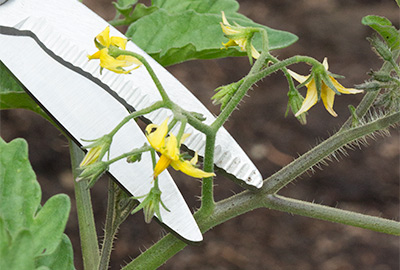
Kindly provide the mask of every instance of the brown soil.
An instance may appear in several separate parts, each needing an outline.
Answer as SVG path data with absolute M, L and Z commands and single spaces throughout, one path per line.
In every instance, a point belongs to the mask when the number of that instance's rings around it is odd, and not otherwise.
M 358 269 L 391 270 L 399 269 L 399 238 L 353 227 L 336 224 L 264 209 L 258 209 L 220 225 L 205 234 L 203 243 L 199 246 L 188 246 L 160 269 L 295 269 L 354 270 Z M 341 83 L 348 86 L 363 82 L 369 69 L 378 69 L 382 63 L 370 49 L 365 38 L 373 32 L 360 23 L 362 17 L 371 14 L 386 16 L 399 26 L 399 12 L 393 0 L 372 1 L 284 0 L 256 1 L 241 1 L 241 12 L 256 21 L 275 28 L 289 31 L 298 35 L 300 40 L 291 47 L 275 52 L 281 59 L 297 54 L 310 55 L 322 61 L 325 56 L 329 58 L 330 71 L 347 76 Z M 301 126 L 291 114 L 285 118 L 287 86 L 282 74 L 275 74 L 258 84 L 233 115 L 225 126 L 248 153 L 264 176 L 267 177 L 337 129 L 349 116 L 347 104 L 357 105 L 362 96 L 339 96 L 334 104 L 339 117 L 333 119 L 319 103 L 310 112 L 307 125 Z M 369 140 L 369 146 L 349 151 L 349 155 L 310 175 L 305 175 L 279 194 L 363 213 L 399 220 L 399 169 L 400 147 L 399 130 L 391 130 L 392 137 Z M 43 191 L 43 202 L 56 193 L 67 193 L 73 198 L 73 182 L 69 166 L 68 144 L 59 132 L 43 119 L 27 111 L 1 111 L 1 135 L 7 142 L 17 137 L 23 137 L 28 141 L 31 161 Z M 241 78 L 249 69 L 248 60 L 244 58 L 209 61 L 194 61 L 168 68 L 171 72 L 214 112 L 219 112 L 209 101 L 215 88 Z M 150 225 L 144 224 L 142 213 L 128 218 L 121 228 L 112 257 L 112 269 L 117 269 L 149 247 L 165 232 L 153 221 Z M 92 195 L 99 234 L 102 233 L 106 204 L 106 179 L 102 179 L 93 187 Z M 200 206 L 195 197 L 200 193 L 199 182 L 176 173 L 172 172 L 189 205 L 193 208 Z M 74 244 L 76 268 L 82 270 L 76 212 L 73 206 L 66 231 Z M 216 178 L 216 199 L 220 200 L 243 190 L 235 184 L 222 178 Z M 84 2 L 107 20 L 113 17 L 112 5 L 106 0 L 99 1 L 89 0 Z M 308 72 L 308 67 L 300 65 L 294 70 L 304 74 Z

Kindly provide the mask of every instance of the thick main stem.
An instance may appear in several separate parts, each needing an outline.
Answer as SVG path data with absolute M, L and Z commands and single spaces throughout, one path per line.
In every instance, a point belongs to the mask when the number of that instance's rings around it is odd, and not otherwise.
M 110 179 L 108 179 L 108 190 L 107 209 L 105 225 L 104 234 L 103 245 L 102 245 L 100 261 L 99 270 L 107 270 L 108 268 L 111 253 L 115 234 L 116 232 L 114 224 L 115 223 L 116 215 L 115 211 L 116 211 L 115 187 L 115 183 Z
M 400 120 L 400 112 L 398 112 L 374 121 L 359 127 L 337 133 L 298 158 L 286 166 L 264 181 L 264 184 L 262 188 L 263 191 L 270 194 L 278 192 L 282 188 L 291 182 L 310 168 L 336 151 L 337 150 L 359 138 L 361 138 L 376 131 L 388 128 L 390 126 L 399 122 Z
M 90 195 L 90 191 L 88 188 L 88 180 L 82 180 L 78 182 L 74 181 L 75 187 L 75 194 L 80 236 L 84 269 L 88 270 L 97 269 L 99 264 L 99 259 L 100 259 L 98 242 L 94 219 Z M 82 150 L 73 142 L 69 139 L 69 144 L 71 159 L 71 163 L 74 180 L 78 177 L 80 173 L 78 169 L 81 161 L 84 155 Z
M 355 129 L 348 130 L 349 134 L 343 137 L 343 133 L 331 137 L 330 141 L 326 144 L 321 146 L 317 146 L 317 152 L 312 152 L 305 158 L 300 157 L 301 161 L 294 161 L 280 171 L 265 180 L 263 188 L 257 193 L 247 190 L 224 200 L 216 203 L 212 212 L 205 217 L 201 215 L 200 211 L 195 214 L 196 219 L 200 228 L 203 233 L 215 226 L 235 217 L 257 208 L 266 207 L 272 209 L 283 211 L 328 221 L 355 226 L 380 232 L 396 235 L 400 235 L 400 223 L 395 221 L 380 218 L 347 211 L 339 209 L 282 197 L 274 194 L 276 192 L 306 170 L 309 163 L 313 163 L 317 162 L 339 148 L 353 140 L 364 136 L 376 130 L 384 129 L 400 121 L 400 112 L 398 112 Z M 154 269 L 158 267 L 186 246 L 182 241 L 169 234 L 143 253 L 123 269 Z M 350 135 L 352 131 L 355 135 Z M 332 146 L 325 148 L 328 145 Z

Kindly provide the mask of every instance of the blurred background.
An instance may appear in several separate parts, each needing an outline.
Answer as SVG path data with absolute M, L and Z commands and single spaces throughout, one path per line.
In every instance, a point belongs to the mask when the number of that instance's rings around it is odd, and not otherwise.
M 358 269 L 391 270 L 399 269 L 399 238 L 348 226 L 325 222 L 266 209 L 258 209 L 220 225 L 205 234 L 203 243 L 198 246 L 188 246 L 160 269 L 298 269 L 353 270 Z M 399 10 L 393 0 L 295 0 L 241 0 L 240 12 L 257 22 L 278 29 L 289 31 L 299 36 L 299 41 L 288 48 L 273 52 L 281 59 L 297 54 L 308 55 L 321 61 L 328 56 L 331 71 L 347 77 L 340 82 L 348 88 L 369 78 L 366 73 L 371 69 L 379 69 L 382 63 L 371 50 L 366 38 L 372 34 L 371 30 L 361 24 L 361 17 L 372 14 L 386 16 L 399 28 Z M 336 98 L 334 109 L 340 115 L 333 119 L 320 102 L 310 110 L 307 125 L 303 126 L 291 115 L 285 116 L 287 101 L 287 84 L 282 74 L 278 73 L 265 79 L 256 86 L 225 125 L 228 130 L 250 156 L 265 178 L 333 133 L 349 117 L 348 104 L 357 105 L 363 95 L 344 95 Z M 280 194 L 296 198 L 392 219 L 399 220 L 399 171 L 400 147 L 399 130 L 391 129 L 391 137 L 369 140 L 369 146 L 352 151 L 338 162 L 331 162 L 311 175 L 305 174 L 293 184 L 284 189 Z M 43 191 L 43 202 L 56 193 L 65 193 L 70 195 L 73 205 L 66 231 L 74 246 L 76 269 L 82 269 L 76 211 L 74 207 L 74 194 L 67 141 L 55 128 L 34 113 L 22 110 L 0 111 L 1 135 L 7 142 L 20 136 L 29 142 L 30 159 Z M 218 113 L 219 108 L 211 104 L 210 99 L 216 87 L 238 80 L 249 71 L 248 59 L 244 57 L 218 60 L 192 61 L 167 68 L 214 113 Z M 144 224 L 142 212 L 130 216 L 120 229 L 111 260 L 111 269 L 118 269 L 152 245 L 165 233 L 157 223 Z M 191 209 L 199 207 L 200 182 L 170 170 Z M 92 196 L 98 233 L 102 235 L 105 215 L 107 180 L 102 178 L 92 190 Z M 106 20 L 112 20 L 115 12 L 110 0 L 86 0 L 82 1 Z M 241 187 L 219 176 L 215 182 L 216 199 L 220 200 L 241 191 Z M 298 65 L 292 68 L 301 74 L 308 74 L 309 66 Z

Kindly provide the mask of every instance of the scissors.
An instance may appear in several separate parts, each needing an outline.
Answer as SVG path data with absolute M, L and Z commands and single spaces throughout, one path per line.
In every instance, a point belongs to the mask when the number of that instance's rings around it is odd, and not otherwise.
M 105 70 L 100 74 L 100 66 L 93 61 L 88 62 L 87 55 L 96 51 L 93 41 L 94 37 L 110 24 L 77 0 L 0 0 L 0 60 L 21 84 L 26 91 L 75 143 L 81 146 L 86 144 L 84 140 L 97 139 L 110 131 L 126 116 L 133 111 L 142 109 L 161 99 L 157 90 L 145 68 L 141 67 L 126 75 L 118 74 Z M 159 187 L 162 192 L 161 199 L 170 211 L 161 208 L 162 224 L 170 231 L 178 235 L 188 242 L 200 242 L 203 238 L 189 208 L 169 173 L 165 170 L 159 177 Z M 258 188 L 262 187 L 262 176 L 250 159 L 227 131 L 222 127 L 217 133 L 215 151 L 215 166 L 248 187 Z M 206 118 L 205 123 L 210 124 L 216 119 L 198 99 L 164 68 L 131 41 L 129 41 L 125 49 L 141 54 L 151 65 L 171 99 L 185 109 L 203 114 Z M 151 181 L 153 171 L 150 153 L 144 153 L 140 162 L 130 164 L 123 160 L 113 163 L 109 169 L 110 176 L 126 190 L 134 196 L 141 196 L 148 193 L 152 186 Z M 121 155 L 128 150 L 140 147 L 147 141 L 143 132 L 134 121 L 130 121 L 114 136 L 110 151 L 110 158 Z M 185 132 L 192 134 L 184 143 L 186 147 L 202 156 L 205 149 L 205 135 L 188 125 Z M 161 109 L 146 115 L 146 119 L 153 123 L 160 124 L 173 114 L 169 110 Z M 111 26 L 110 30 L 111 36 L 125 36 Z

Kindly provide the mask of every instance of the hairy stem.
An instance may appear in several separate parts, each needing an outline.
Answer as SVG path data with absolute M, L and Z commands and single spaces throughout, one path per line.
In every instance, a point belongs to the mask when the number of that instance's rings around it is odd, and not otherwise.
M 100 260 L 98 242 L 93 213 L 90 195 L 90 191 L 88 187 L 88 180 L 82 180 L 78 182 L 74 181 L 75 187 L 75 194 L 78 218 L 81 244 L 84 269 L 88 270 L 97 269 L 99 264 L 99 258 Z M 78 168 L 81 161 L 84 155 L 82 150 L 73 142 L 69 139 L 69 144 L 71 159 L 72 172 L 75 180 L 79 176 L 80 172 Z
M 400 235 L 400 223 L 396 221 L 362 214 L 322 205 L 298 200 L 277 195 L 267 195 L 265 201 L 265 207 L 290 213 L 322 220 L 353 226 L 393 235 Z
M 109 262 L 116 230 L 114 228 L 114 224 L 116 216 L 115 212 L 116 210 L 115 187 L 115 183 L 110 179 L 108 179 L 108 191 L 107 208 L 105 224 L 104 235 L 103 243 L 101 251 L 99 270 L 104 270 L 108 269 Z
M 275 193 L 277 192 L 313 166 L 339 149 L 347 144 L 352 142 L 357 139 L 361 138 L 376 131 L 384 129 L 400 121 L 400 112 L 397 112 L 366 124 L 352 129 L 337 133 L 315 147 L 292 162 L 264 181 L 264 184 L 262 190 L 267 193 Z
M 372 92 L 367 92 L 360 103 L 357 107 L 355 112 L 357 117 L 360 119 L 366 114 L 373 104 L 378 96 L 380 92 L 381 91 L 370 91 Z M 386 62 L 385 61 L 380 70 L 380 72 L 385 73 L 389 73 L 392 68 L 392 63 Z M 352 116 L 350 116 L 340 129 L 340 131 L 351 127 L 352 120 Z M 397 51 L 393 53 L 393 58 L 396 59 L 400 56 L 400 51 Z
M 202 195 L 200 212 L 204 215 L 207 215 L 211 213 L 215 206 L 213 186 L 213 177 L 206 177 L 208 178 L 203 178 L 202 183 Z M 206 137 L 206 146 L 204 162 L 204 171 L 209 172 L 213 172 L 214 166 L 214 161 L 213 156 L 214 158 L 215 140 L 215 135 L 210 135 Z
M 256 192 L 247 190 L 221 201 L 217 202 L 211 214 L 205 216 L 199 211 L 195 213 L 195 217 L 201 230 L 203 233 L 215 226 L 235 217 L 255 209 L 263 207 L 292 213 L 319 219 L 363 228 L 385 233 L 396 235 L 400 235 L 400 223 L 392 220 L 360 214 L 339 209 L 286 198 L 273 194 L 276 192 L 310 167 L 319 161 L 349 142 L 378 130 L 384 129 L 400 121 L 400 112 L 382 118 L 357 128 L 351 129 L 337 135 L 333 136 L 315 148 L 291 163 L 264 181 L 264 187 Z M 160 266 L 175 254 L 184 248 L 186 244 L 169 233 L 167 236 L 162 239 L 122 269 L 155 269 Z

